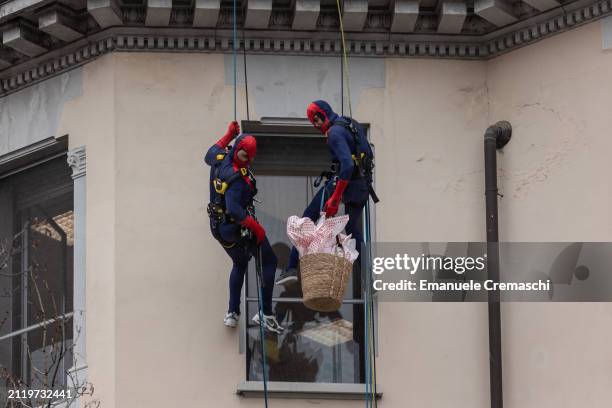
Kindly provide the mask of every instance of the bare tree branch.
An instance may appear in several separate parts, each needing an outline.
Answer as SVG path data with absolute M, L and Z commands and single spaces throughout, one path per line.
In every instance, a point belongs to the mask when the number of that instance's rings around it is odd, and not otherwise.
M 27 342 L 22 345 L 29 371 L 29 384 L 25 379 L 26 373 L 14 374 L 6 367 L 0 367 L 0 381 L 3 381 L 8 389 L 18 391 L 17 397 L 7 401 L 3 408 L 31 408 L 52 407 L 59 401 L 54 398 L 31 397 L 32 392 L 41 389 L 69 392 L 70 398 L 64 399 L 64 407 L 69 408 L 80 398 L 87 398 L 82 408 L 100 408 L 101 402 L 97 399 L 91 399 L 94 395 L 94 386 L 84 378 L 80 378 L 78 373 L 69 370 L 77 367 L 81 356 L 75 355 L 75 346 L 82 334 L 81 327 L 73 327 L 72 320 L 74 314 L 64 315 L 65 311 L 59 311 L 58 302 L 63 293 L 55 293 L 45 276 L 49 276 L 47 265 L 39 262 L 32 256 L 31 264 L 24 270 L 14 273 L 8 270 L 11 263 L 11 258 L 20 254 L 22 249 L 17 245 L 23 236 L 23 230 L 13 236 L 13 241 L 6 239 L 0 239 L 0 279 L 15 279 L 27 275 L 28 293 L 23 293 L 23 287 L 9 283 L 8 287 L 13 287 L 13 294 L 7 288 L 0 298 L 12 297 L 16 295 L 27 296 L 26 301 L 30 309 L 30 315 L 37 321 L 43 322 L 38 328 L 29 327 L 27 333 L 38 331 L 41 337 L 27 336 L 32 339 L 38 339 L 39 344 Z M 0 316 L 0 329 L 7 324 L 11 317 L 8 310 L 4 315 Z M 35 253 L 41 244 L 34 242 L 31 249 Z M 72 337 L 67 337 L 67 333 L 72 329 Z

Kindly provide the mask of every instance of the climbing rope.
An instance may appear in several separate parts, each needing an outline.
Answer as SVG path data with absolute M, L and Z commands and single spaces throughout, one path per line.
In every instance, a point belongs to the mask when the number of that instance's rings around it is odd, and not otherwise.
M 263 307 L 263 280 L 262 271 L 261 250 L 261 246 L 257 246 L 256 253 L 256 279 L 258 287 L 258 296 L 260 337 L 262 356 L 262 369 L 264 389 L 264 395 L 265 407 L 268 408 L 268 391 L 267 384 L 266 361 L 265 340 L 263 324 L 264 320 Z
M 249 102 L 248 83 L 247 68 L 246 45 L 245 35 L 244 31 L 244 27 L 243 25 L 242 32 L 243 55 L 243 61 L 244 75 L 245 85 L 246 107 L 246 112 L 247 120 L 250 120 Z M 244 10 L 243 12 L 243 22 L 244 20 Z
M 374 310 L 372 294 L 371 276 L 366 267 L 365 286 L 366 330 L 365 329 L 366 342 L 366 407 L 377 407 L 377 400 L 376 357 L 375 329 L 374 320 Z M 371 243 L 372 241 L 370 227 L 370 209 L 368 204 L 365 208 L 365 225 L 366 261 L 366 265 L 369 265 L 371 260 Z
M 352 111 L 350 89 L 349 69 L 348 60 L 348 53 L 346 47 L 345 36 L 343 24 L 343 20 L 340 2 L 340 0 L 336 0 L 338 14 L 342 45 L 342 64 L 344 68 L 344 75 L 343 75 L 346 79 L 346 85 L 348 101 L 349 112 L 349 116 L 352 117 Z M 344 94 L 342 91 L 342 110 L 344 104 L 343 102 L 344 98 Z
M 258 307 L 260 338 L 262 358 L 262 372 L 264 388 L 264 395 L 265 407 L 268 408 L 267 364 L 265 345 L 264 323 L 263 302 L 263 282 L 262 271 L 261 248 L 258 244 L 255 255 L 256 271 L 256 281 L 258 288 Z M 233 105 L 234 121 L 237 121 L 237 59 L 238 47 L 237 24 L 237 0 L 233 0 L 233 28 L 232 26 L 233 40 Z M 247 71 L 246 52 L 244 27 L 242 29 L 243 51 L 244 74 L 246 94 L 246 108 L 247 120 L 250 120 L 248 93 Z M 242 15 L 244 21 L 244 11 Z
M 365 394 L 366 407 L 377 407 L 376 375 L 374 319 L 374 312 L 369 272 L 368 270 L 365 277 L 365 289 L 364 293 L 365 299 L 365 328 L 364 332 L 365 340 L 365 384 L 366 391 Z M 350 82 L 348 56 L 340 0 L 336 0 L 342 46 L 341 69 L 341 102 L 342 114 L 344 114 L 344 85 L 346 80 L 346 88 L 348 101 L 349 117 L 352 117 L 352 107 L 350 89 Z M 369 206 L 365 207 L 366 218 L 365 226 L 366 244 L 371 243 L 371 238 L 369 228 Z M 368 252 L 368 258 L 366 262 L 370 261 Z
M 341 116 L 344 116 L 344 73 L 343 75 L 344 69 L 344 65 L 342 55 L 340 58 L 340 79 L 341 109 Z
M 322 212 L 324 210 L 326 194 L 327 193 L 328 183 L 332 180 L 328 180 L 324 185 L 323 187 L 322 196 L 321 194 L 320 208 L 319 212 Z
M 233 0 L 233 26 L 232 30 L 233 34 L 233 40 L 232 44 L 233 48 L 233 113 L 234 121 L 238 120 L 237 119 L 237 0 Z

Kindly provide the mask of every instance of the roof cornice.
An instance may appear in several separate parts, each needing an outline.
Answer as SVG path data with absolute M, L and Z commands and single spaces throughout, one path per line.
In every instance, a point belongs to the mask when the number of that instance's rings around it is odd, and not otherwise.
M 404 34 L 347 33 L 347 46 L 351 57 L 390 58 L 443 58 L 473 60 L 487 60 L 612 14 L 612 0 L 586 1 L 582 0 L 567 7 L 558 8 L 483 36 Z M 105 54 L 112 52 L 165 52 L 188 53 L 232 53 L 232 29 L 161 28 L 114 26 L 82 38 L 73 42 L 0 71 L 0 97 L 4 96 L 92 61 Z M 240 37 L 237 44 L 241 53 L 244 48 L 248 55 L 260 54 L 339 56 L 341 51 L 341 43 L 337 33 L 329 32 L 250 30 L 244 30 L 244 42 Z

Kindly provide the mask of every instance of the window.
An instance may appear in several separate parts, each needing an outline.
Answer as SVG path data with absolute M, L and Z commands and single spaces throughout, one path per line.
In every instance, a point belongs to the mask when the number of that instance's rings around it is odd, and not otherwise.
M 64 152 L 40 161 L 35 165 L 24 165 L 19 169 L 13 169 L 10 176 L 0 176 L 0 369 L 5 375 L 0 382 L 0 395 L 7 396 L 7 388 L 32 389 L 50 388 L 61 391 L 67 383 L 66 373 L 72 364 L 73 325 L 70 319 L 73 308 L 73 182 Z M 15 380 L 22 380 L 26 386 L 15 387 Z
M 345 295 L 342 307 L 337 312 L 325 313 L 312 311 L 303 305 L 300 285 L 289 290 L 276 285 L 273 296 L 273 304 L 278 321 L 286 328 L 282 335 L 266 333 L 265 337 L 267 377 L 269 381 L 311 383 L 331 383 L 354 384 L 364 383 L 364 305 L 360 269 L 355 265 L 350 283 Z M 268 126 L 252 122 L 243 124 L 245 131 L 256 135 L 258 142 L 258 156 L 253 169 L 257 179 L 258 199 L 263 202 L 257 206 L 257 216 L 266 229 L 268 237 L 279 261 L 277 274 L 287 266 L 291 245 L 286 234 L 286 219 L 292 215 L 300 215 L 318 190 L 312 184 L 322 170 L 329 170 L 330 160 L 327 146 L 322 136 L 309 126 Z M 258 311 L 257 287 L 254 266 L 250 265 L 246 281 L 246 306 L 245 310 L 246 334 L 246 381 L 262 381 L 262 360 L 259 327 L 250 320 Z

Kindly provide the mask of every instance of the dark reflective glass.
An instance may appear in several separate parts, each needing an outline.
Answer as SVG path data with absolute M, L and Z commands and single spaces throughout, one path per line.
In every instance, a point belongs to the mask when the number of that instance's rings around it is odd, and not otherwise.
M 72 364 L 71 348 L 73 335 L 71 319 L 53 323 L 17 334 L 17 331 L 71 312 L 73 307 L 73 182 L 65 155 L 0 180 L 0 238 L 0 338 L 6 336 L 0 343 L 0 367 L 5 370 L 4 376 L 23 380 L 33 388 L 40 388 L 45 384 L 56 387 L 66 383 L 66 371 Z
M 55 389 L 60 389 L 65 385 L 72 385 L 73 381 L 68 378 L 68 371 L 71 367 L 73 362 L 72 343 L 72 319 L 67 319 L 69 320 L 56 322 L 29 332 L 27 337 L 29 353 L 28 359 L 29 371 L 29 381 L 31 389 L 42 389 L 46 386 Z
M 258 198 L 263 202 L 256 205 L 258 221 L 266 228 L 266 235 L 278 259 L 278 267 L 276 275 L 280 274 L 287 266 L 292 245 L 287 236 L 287 219 L 293 215 L 301 217 L 302 213 L 318 190 L 312 186 L 315 177 L 297 176 L 281 176 L 257 175 Z M 345 299 L 361 298 L 361 288 L 360 269 L 357 265 L 353 270 L 353 275 L 344 294 Z M 247 279 L 248 297 L 253 298 L 257 296 L 257 289 L 254 272 L 254 262 L 251 262 Z M 275 287 L 273 297 L 286 297 L 290 296 L 301 297 L 301 291 L 298 284 L 296 288 L 291 289 L 292 295 L 288 294 L 283 287 Z
M 362 304 L 345 304 L 337 312 L 323 313 L 312 311 L 300 303 L 278 303 L 274 305 L 278 321 L 285 329 L 283 334 L 264 333 L 267 377 L 268 381 L 342 383 L 363 383 L 363 350 L 364 346 L 363 329 L 364 309 Z M 248 301 L 247 330 L 247 380 L 252 381 L 262 381 L 262 352 L 259 327 L 250 319 L 258 312 L 258 303 Z
M 265 332 L 264 339 L 267 376 L 268 381 L 342 383 L 364 383 L 364 306 L 358 303 L 345 303 L 338 311 L 331 313 L 319 313 L 306 308 L 301 302 L 302 294 L 300 284 L 288 287 L 276 286 L 273 293 L 275 314 L 280 324 L 287 329 L 280 335 Z M 275 143 L 262 144 L 256 168 L 258 199 L 263 202 L 256 204 L 258 219 L 266 230 L 267 237 L 278 259 L 277 276 L 288 266 L 291 244 L 287 236 L 287 219 L 291 216 L 300 216 L 322 186 L 316 187 L 312 184 L 321 171 L 327 170 L 329 159 L 324 145 L 318 150 L 296 148 L 292 143 L 280 143 L 280 138 L 275 138 Z M 250 262 L 246 282 L 247 312 L 247 380 L 262 381 L 262 344 L 259 327 L 250 320 L 258 311 L 257 297 L 258 293 L 254 262 Z M 360 267 L 355 265 L 352 278 L 344 295 L 345 300 L 355 302 L 362 298 Z M 309 165 L 300 167 L 304 163 Z

